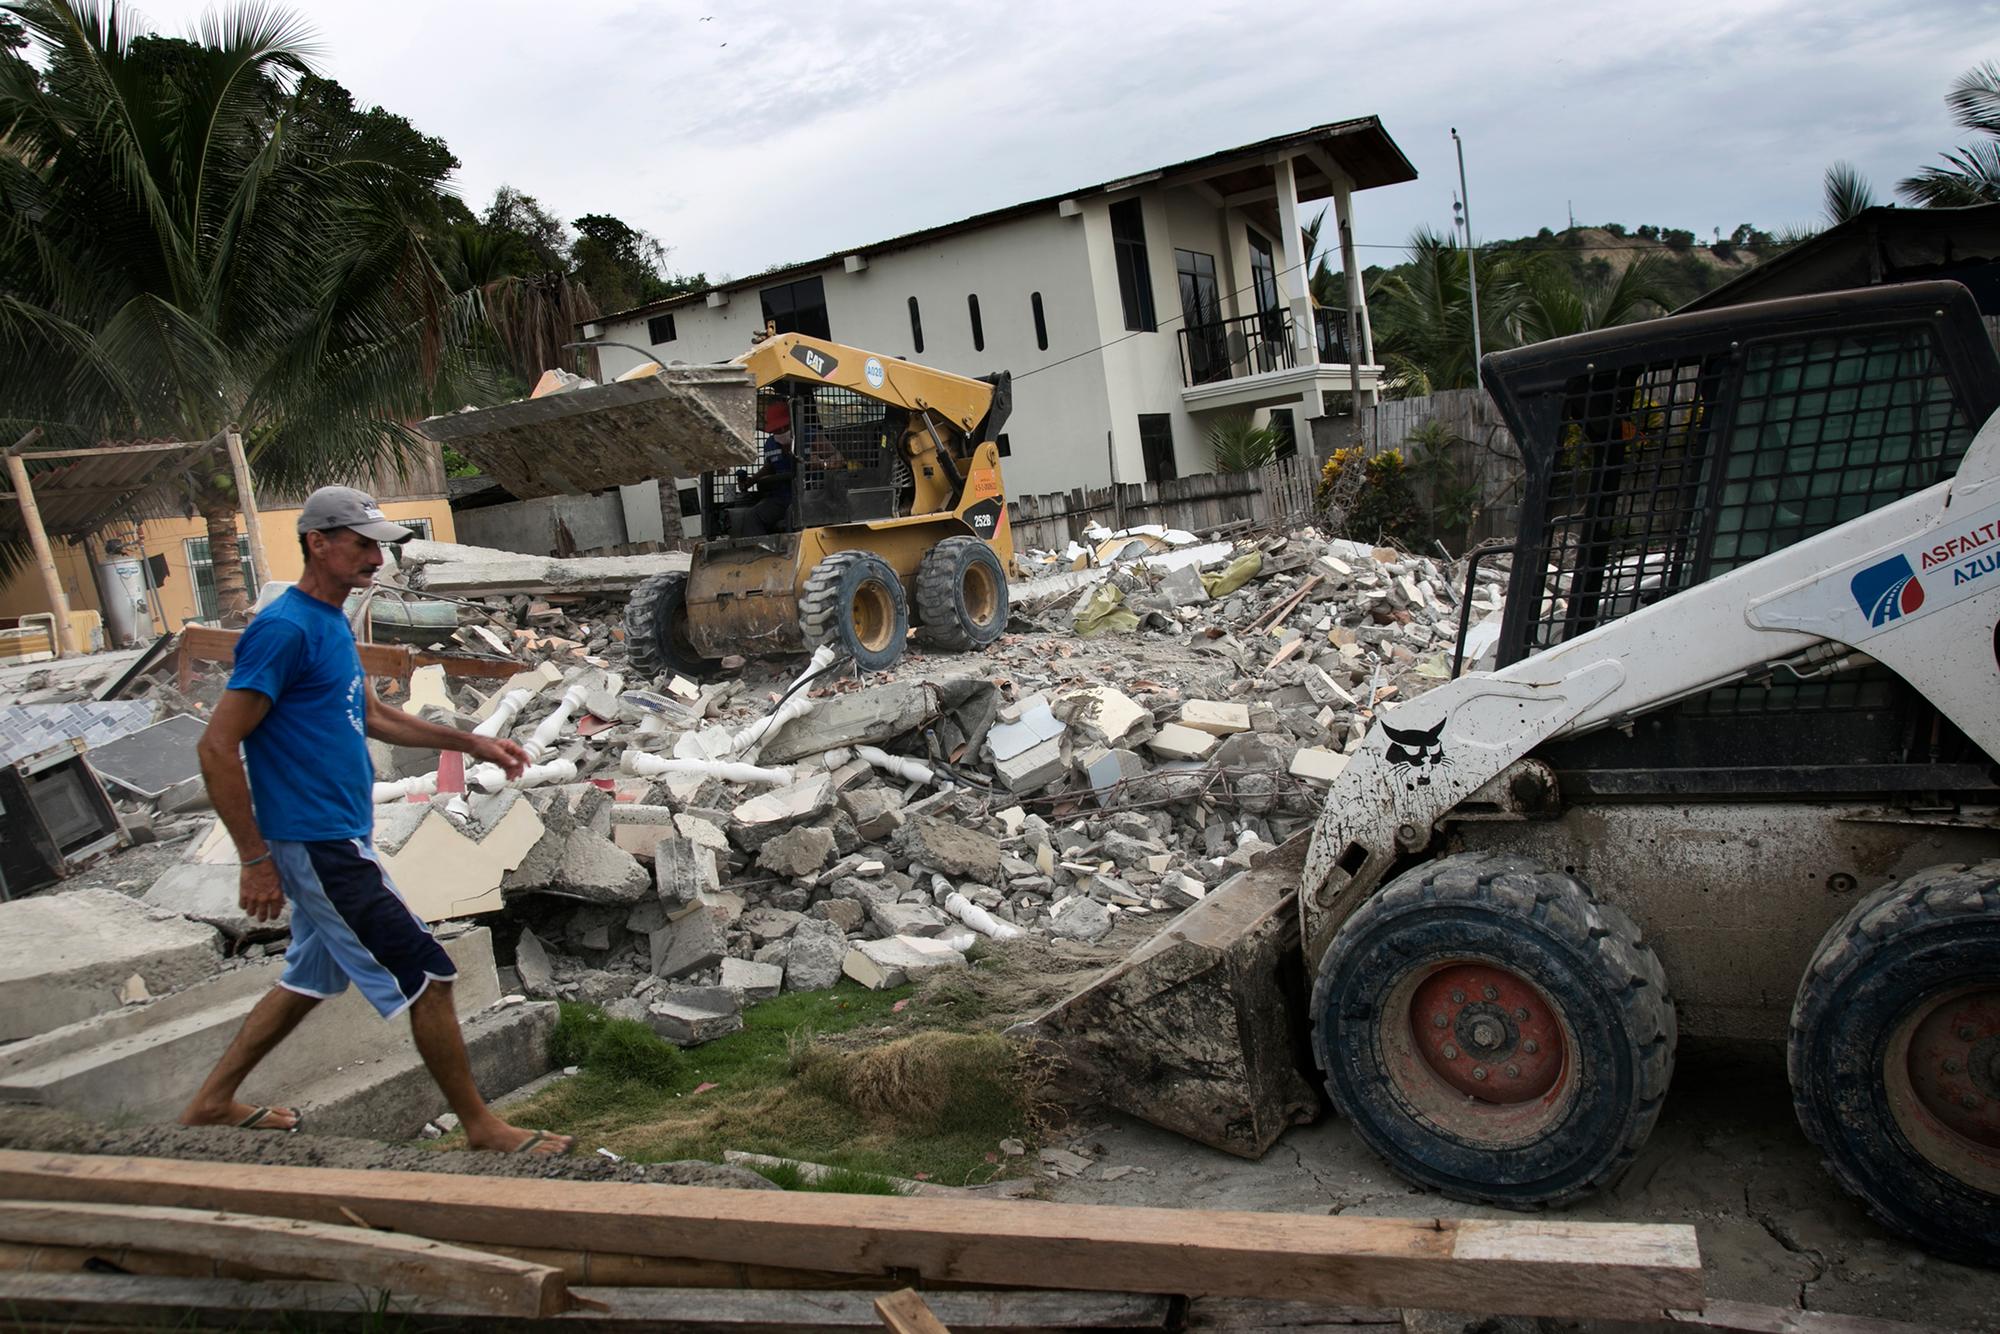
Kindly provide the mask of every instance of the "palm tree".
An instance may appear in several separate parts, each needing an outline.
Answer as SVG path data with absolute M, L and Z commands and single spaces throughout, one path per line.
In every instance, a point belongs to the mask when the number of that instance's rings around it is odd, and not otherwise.
M 1840 224 L 1877 205 L 1871 185 L 1854 165 L 1845 161 L 1838 161 L 1826 169 L 1823 184 L 1825 213 L 1830 225 Z
M 1948 207 L 2000 202 L 2000 62 L 1988 61 L 1961 75 L 1945 98 L 1957 124 L 1965 130 L 1985 137 L 1981 142 L 1940 154 L 1946 165 L 1927 167 L 1898 183 L 1898 193 L 1911 202 L 1928 207 Z
M 1520 277 L 1522 293 L 1516 314 L 1521 341 L 1527 343 L 1626 324 L 1669 309 L 1672 301 L 1662 282 L 1667 262 L 1656 254 L 1643 255 L 1610 278 L 1598 282 L 1578 281 L 1548 263 L 1525 265 Z
M 1400 270 L 1384 274 L 1370 294 L 1378 356 L 1385 369 L 1385 386 L 1399 396 L 1425 395 L 1443 389 L 1476 387 L 1477 373 L 1473 358 L 1467 256 L 1455 240 L 1422 226 L 1410 236 L 1411 260 Z M 1515 346 L 1514 320 L 1522 297 L 1517 265 L 1508 257 L 1490 252 L 1480 257 L 1479 304 L 1481 341 L 1486 351 Z
M 298 17 L 254 2 L 209 14 L 186 42 L 136 32 L 133 13 L 117 0 L 14 0 L 6 6 L 45 58 L 40 72 L 19 56 L 0 62 L 0 385 L 0 429 L 11 436 L 37 425 L 52 439 L 210 438 L 231 424 L 242 431 L 259 481 L 281 489 L 302 489 L 408 459 L 421 443 L 409 422 L 485 394 L 488 384 L 467 354 L 480 303 L 447 287 L 426 246 L 422 219 L 436 214 L 432 189 L 362 117 L 327 118 L 301 94 L 312 49 Z M 226 614 L 247 603 L 235 550 L 238 501 L 226 466 L 210 466 L 192 480 L 192 501 L 207 522 L 220 602 Z

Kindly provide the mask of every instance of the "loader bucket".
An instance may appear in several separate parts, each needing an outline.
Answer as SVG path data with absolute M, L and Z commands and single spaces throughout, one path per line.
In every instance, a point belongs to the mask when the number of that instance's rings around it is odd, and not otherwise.
M 1026 1026 L 1027 1035 L 1053 1043 L 1065 1057 L 1078 1094 L 1243 1158 L 1259 1158 L 1290 1125 L 1315 1119 L 1322 1105 L 1314 1088 L 1301 1074 L 1304 987 L 1295 896 L 1310 834 L 1304 832 L 1208 894 L 1155 937 L 1094 981 Z
M 757 464 L 762 456 L 753 427 L 755 388 L 748 369 L 736 365 L 670 366 L 653 375 L 433 418 L 418 424 L 425 435 L 458 451 L 519 499 L 559 495 L 589 495 L 609 487 L 693 477 L 704 472 Z

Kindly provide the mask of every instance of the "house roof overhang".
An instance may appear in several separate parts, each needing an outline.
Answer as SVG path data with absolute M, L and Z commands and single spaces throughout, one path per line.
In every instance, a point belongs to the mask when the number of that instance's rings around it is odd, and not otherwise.
M 1417 180 L 1416 170 L 1375 115 L 1320 125 L 1108 181 L 1024 202 L 859 247 L 847 247 L 820 258 L 780 267 L 579 322 L 578 329 L 646 318 L 704 300 L 714 292 L 732 293 L 765 286 L 847 263 L 850 258 L 892 253 L 1057 208 L 1067 201 L 1122 193 L 1151 183 L 1200 184 L 1225 199 L 1269 189 L 1274 164 L 1284 157 L 1293 159 L 1298 199 L 1308 202 L 1333 196 L 1342 174 L 1354 191 Z
M 1972 289 L 1983 314 L 2000 314 L 2000 203 L 1967 207 L 1934 209 L 1872 208 L 1780 253 L 1681 307 L 1676 313 L 1709 310 L 1752 302 L 1888 283 L 1943 278 L 1957 280 Z

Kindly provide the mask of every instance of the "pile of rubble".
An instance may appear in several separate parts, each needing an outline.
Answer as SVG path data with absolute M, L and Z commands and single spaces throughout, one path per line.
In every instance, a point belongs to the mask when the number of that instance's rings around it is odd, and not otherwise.
M 479 578 L 460 578 L 457 631 L 434 648 L 508 656 L 522 664 L 512 679 L 470 681 L 424 666 L 392 701 L 437 723 L 520 740 L 534 761 L 519 779 L 439 753 L 370 743 L 378 768 L 376 846 L 396 883 L 425 920 L 489 919 L 526 995 L 589 1000 L 688 1044 L 737 1029 L 745 1005 L 781 992 L 828 988 L 844 977 L 878 989 L 965 964 L 975 942 L 1032 935 L 1088 942 L 1151 930 L 1316 818 L 1321 796 L 1376 715 L 1448 677 L 1461 614 L 1451 571 L 1428 559 L 1303 532 L 1255 541 L 1200 544 L 1184 533 L 1098 541 L 1114 563 L 1054 570 L 1016 587 L 1016 632 L 977 656 L 910 652 L 894 671 L 861 679 L 824 649 L 807 664 L 754 661 L 712 684 L 629 674 L 617 587 L 555 582 L 473 597 Z M 218 928 L 244 953 L 281 949 L 284 924 L 255 923 L 237 911 L 234 850 L 222 830 L 209 826 L 144 897 Z M 1473 657 L 1494 636 L 1503 570 L 1483 568 L 1472 599 Z M 418 570 L 481 566 L 484 554 L 456 547 Z M 212 697 L 226 678 L 218 668 L 189 693 Z M 492 552 L 504 583 L 528 578 Z

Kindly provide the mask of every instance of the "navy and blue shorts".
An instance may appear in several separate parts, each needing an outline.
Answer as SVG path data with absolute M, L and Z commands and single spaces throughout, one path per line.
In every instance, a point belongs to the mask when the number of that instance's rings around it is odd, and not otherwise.
M 367 840 L 354 839 L 331 841 L 267 841 L 285 895 L 291 906 L 291 941 L 279 985 L 294 992 L 322 999 L 341 994 L 351 981 L 384 1018 L 391 1018 L 408 1008 L 432 981 L 455 981 L 456 968 L 427 926 L 407 905 Z

